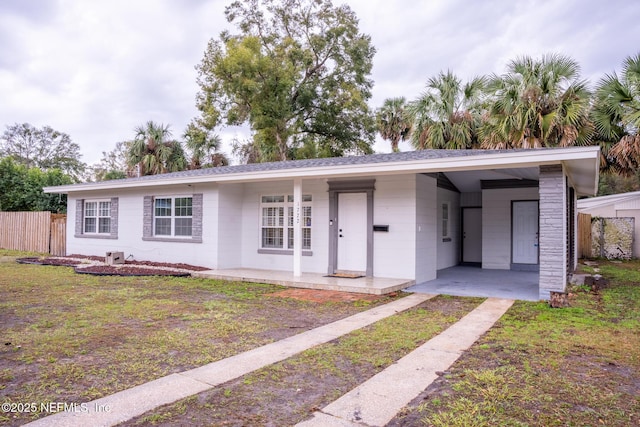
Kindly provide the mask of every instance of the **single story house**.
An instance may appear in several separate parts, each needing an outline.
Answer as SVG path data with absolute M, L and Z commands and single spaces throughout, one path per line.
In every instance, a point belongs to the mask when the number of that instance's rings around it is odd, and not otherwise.
M 634 240 L 632 249 L 633 257 L 637 259 L 640 254 L 640 223 L 640 191 L 588 198 L 578 200 L 577 203 L 578 212 L 582 213 L 589 214 L 593 217 L 616 218 L 630 217 L 635 218 Z
M 213 269 L 246 268 L 289 271 L 294 277 L 304 273 L 358 272 L 366 276 L 413 279 L 417 284 L 436 278 L 438 270 L 464 263 L 487 269 L 539 270 L 539 295 L 548 300 L 550 291 L 565 292 L 568 276 L 576 266 L 576 196 L 593 195 L 597 189 L 600 152 L 598 146 L 520 150 L 432 150 L 230 166 L 118 180 L 46 188 L 45 192 L 68 194 L 67 252 L 102 256 L 108 251 L 122 251 L 138 259 L 204 265 Z

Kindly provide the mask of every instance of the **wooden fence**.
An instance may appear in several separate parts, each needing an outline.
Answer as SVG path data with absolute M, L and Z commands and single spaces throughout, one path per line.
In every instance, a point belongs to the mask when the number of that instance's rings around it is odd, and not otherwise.
M 46 211 L 44 212 L 0 212 L 0 248 L 24 251 L 29 251 L 45 253 L 49 253 L 60 256 L 66 254 L 66 215 L 62 214 L 54 214 Z
M 578 213 L 578 218 L 577 222 L 578 226 L 578 258 L 592 258 L 592 239 L 591 216 L 590 214 Z

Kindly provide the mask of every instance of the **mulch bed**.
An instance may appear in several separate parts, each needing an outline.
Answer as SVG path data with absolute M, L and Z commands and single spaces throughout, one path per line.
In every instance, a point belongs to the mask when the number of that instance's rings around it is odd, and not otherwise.
M 185 272 L 180 272 L 171 270 L 155 269 L 132 266 L 127 265 L 118 267 L 114 266 L 109 266 L 93 265 L 95 266 L 79 267 L 75 267 L 75 272 L 79 274 L 87 274 L 103 276 L 164 276 L 185 277 L 189 277 L 191 273 Z
M 105 258 L 97 256 L 73 255 L 66 257 L 48 257 L 44 258 L 36 257 L 26 257 L 16 259 L 16 262 L 23 264 L 31 264 L 42 265 L 74 267 L 75 272 L 81 274 L 104 275 L 131 276 L 163 276 L 186 277 L 190 276 L 190 271 L 203 271 L 207 270 L 210 268 L 180 263 L 175 264 L 147 261 L 134 261 L 130 260 L 118 266 L 104 265 L 85 265 L 81 260 L 105 262 Z M 180 269 L 188 271 L 176 271 L 171 269 Z M 148 268 L 150 267 L 160 267 L 158 268 Z

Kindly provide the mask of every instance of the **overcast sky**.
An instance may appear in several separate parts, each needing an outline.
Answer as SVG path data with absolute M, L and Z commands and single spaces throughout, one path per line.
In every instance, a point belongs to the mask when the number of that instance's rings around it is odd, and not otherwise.
M 112 149 L 116 142 L 131 139 L 134 135 L 133 129 L 149 120 L 171 125 L 175 137 L 180 137 L 186 125 L 198 113 L 194 106 L 197 90 L 195 65 L 200 62 L 209 39 L 216 38 L 223 29 L 233 29 L 224 19 L 224 8 L 232 0 L 0 0 L 0 133 L 9 125 L 27 122 L 37 127 L 48 125 L 71 136 L 72 140 L 80 145 L 84 161 L 90 164 L 99 161 L 102 152 Z M 361 32 L 371 35 L 376 50 L 372 77 L 375 82 L 370 107 L 378 107 L 387 97 L 404 96 L 411 101 L 422 91 L 428 78 L 448 68 L 465 79 L 478 75 L 504 72 L 508 61 L 522 55 L 538 56 L 553 52 L 569 55 L 580 63 L 583 77 L 593 84 L 603 75 L 620 69 L 624 58 L 640 52 L 640 0 L 397 0 L 334 0 L 334 4 L 347 3 L 359 16 Z M 219 132 L 225 142 L 225 151 L 230 152 L 229 141 L 234 137 L 246 137 L 246 131 L 226 127 Z M 390 151 L 389 143 L 378 140 L 374 148 L 379 152 Z

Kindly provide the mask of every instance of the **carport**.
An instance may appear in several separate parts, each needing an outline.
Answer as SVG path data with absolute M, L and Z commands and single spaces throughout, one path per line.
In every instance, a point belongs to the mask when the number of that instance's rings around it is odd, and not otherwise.
M 523 271 L 488 269 L 469 266 L 455 266 L 438 271 L 436 279 L 411 286 L 405 291 L 420 293 L 429 293 L 459 296 L 492 297 L 534 301 L 540 300 L 538 286 L 540 273 L 532 271 Z

